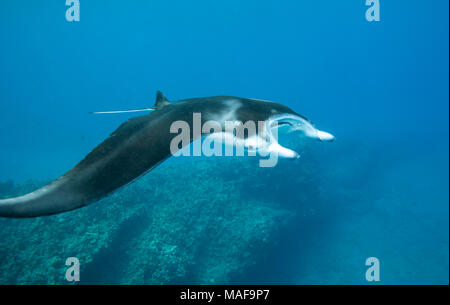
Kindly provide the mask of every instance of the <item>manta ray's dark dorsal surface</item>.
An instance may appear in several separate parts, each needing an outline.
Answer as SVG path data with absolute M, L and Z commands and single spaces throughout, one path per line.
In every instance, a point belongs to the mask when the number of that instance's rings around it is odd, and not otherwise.
M 45 187 L 20 197 L 0 200 L 0 217 L 33 217 L 54 214 L 79 208 L 101 199 L 121 187 L 133 181 L 152 169 L 167 158 L 171 156 L 170 143 L 177 134 L 170 132 L 170 126 L 174 121 L 186 121 L 192 129 L 194 113 L 200 113 L 202 123 L 209 120 L 219 121 L 222 125 L 223 121 L 266 121 L 270 117 L 284 114 L 291 115 L 304 119 L 286 106 L 271 102 L 233 97 L 223 96 L 189 99 L 171 103 L 166 99 L 162 93 L 158 92 L 154 111 L 147 115 L 133 118 L 124 123 L 102 143 L 99 145 L 71 170 Z

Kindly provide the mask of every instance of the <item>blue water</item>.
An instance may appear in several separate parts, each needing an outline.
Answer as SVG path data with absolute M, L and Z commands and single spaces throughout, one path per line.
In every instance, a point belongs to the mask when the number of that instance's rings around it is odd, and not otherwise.
M 190 212 L 186 217 L 208 217 L 192 206 L 201 201 L 212 204 L 221 201 L 228 191 L 216 184 L 218 180 L 237 187 L 245 179 L 245 187 L 238 188 L 239 196 L 229 199 L 230 205 L 268 206 L 284 213 L 282 217 L 265 220 L 266 234 L 231 221 L 237 214 L 225 212 L 213 220 L 224 228 L 221 234 L 237 247 L 236 252 L 215 246 L 215 252 L 226 251 L 216 257 L 208 249 L 209 225 L 188 227 L 187 232 L 199 230 L 192 242 L 199 249 L 191 256 L 182 234 L 152 254 L 171 253 L 170 268 L 157 271 L 150 268 L 143 278 L 136 279 L 131 276 L 133 268 L 145 269 L 148 263 L 123 259 L 139 255 L 111 257 L 108 251 L 141 245 L 150 240 L 154 230 L 146 226 L 147 218 L 126 223 L 114 241 L 98 243 L 101 250 L 84 270 L 90 283 L 206 283 L 365 284 L 366 257 L 378 257 L 381 267 L 381 284 L 449 284 L 449 89 L 449 34 L 448 1 L 381 1 L 381 22 L 367 22 L 365 1 L 299 1 L 289 0 L 165 1 L 159 0 L 134 2 L 97 0 L 81 1 L 80 22 L 66 22 L 64 0 L 40 1 L 2 1 L 0 8 L 0 181 L 12 180 L 17 187 L 32 180 L 40 185 L 65 173 L 131 115 L 92 116 L 89 111 L 143 108 L 153 106 L 155 90 L 162 90 L 170 100 L 217 95 L 231 95 L 277 101 L 308 117 L 320 128 L 336 135 L 336 143 L 311 144 L 303 158 L 293 163 L 282 162 L 270 171 L 261 171 L 256 162 L 227 160 L 224 166 L 218 166 L 215 159 L 196 164 L 195 160 L 171 160 L 154 174 L 186 186 L 182 200 Z M 38 267 L 47 264 L 64 270 L 64 260 L 57 251 L 36 254 L 34 250 L 42 242 L 40 224 L 69 221 L 72 214 L 98 216 L 100 232 L 112 230 L 109 224 L 101 222 L 102 202 L 90 207 L 50 219 L 14 221 L 0 220 L 3 237 L 0 241 L 0 277 L 3 283 L 64 283 L 63 274 L 48 274 Z M 76 244 L 79 236 L 89 233 L 82 225 L 79 230 L 52 236 L 52 245 Z M 177 202 L 177 189 L 162 185 L 159 199 Z M 114 273 L 106 274 L 100 264 L 107 255 L 111 264 L 119 264 Z M 203 189 L 189 182 L 204 173 L 210 174 Z M 18 257 L 14 271 L 4 263 L 10 255 Z M 138 199 L 126 193 L 136 212 L 140 210 Z M 196 261 L 183 272 L 172 266 L 186 266 L 185 261 Z M 121 238 L 137 242 L 121 248 Z M 251 207 L 239 214 L 245 220 L 246 211 L 260 211 Z M 149 219 L 154 219 L 159 210 L 155 207 Z M 246 234 L 259 246 L 252 248 Z M 89 249 L 79 255 L 90 256 Z M 28 240 L 30 232 L 38 237 Z M 183 219 L 177 225 L 186 227 Z

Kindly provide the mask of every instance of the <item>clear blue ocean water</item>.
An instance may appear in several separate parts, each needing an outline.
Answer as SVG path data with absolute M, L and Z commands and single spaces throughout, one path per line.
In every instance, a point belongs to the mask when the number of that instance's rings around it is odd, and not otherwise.
M 64 283 L 64 258 L 75 254 L 89 262 L 81 268 L 82 280 L 91 283 L 196 283 L 365 284 L 366 257 L 378 257 L 381 267 L 381 284 L 449 284 L 449 278 L 449 5 L 448 1 L 380 1 L 381 22 L 367 22 L 365 1 L 226 0 L 80 1 L 80 21 L 70 23 L 65 20 L 65 0 L 52 1 L 2 1 L 0 5 L 0 182 L 12 181 L 14 185 L 2 192 L 20 192 L 31 180 L 40 185 L 56 178 L 71 168 L 131 115 L 93 116 L 90 111 L 153 107 L 156 90 L 161 90 L 172 100 L 203 96 L 228 95 L 272 100 L 287 105 L 337 137 L 336 143 L 311 143 L 297 162 L 281 162 L 277 167 L 264 171 L 251 160 L 226 161 L 188 158 L 170 160 L 148 176 L 165 178 L 157 182 L 146 176 L 137 190 L 106 199 L 117 202 L 119 208 L 103 215 L 101 202 L 81 210 L 37 220 L 0 220 L 0 283 Z M 105 237 L 90 240 L 91 249 L 77 239 L 94 233 L 85 225 L 68 225 L 68 231 L 44 232 L 73 220 L 99 223 L 96 229 Z M 118 229 L 113 224 L 131 204 L 138 215 L 145 208 L 151 216 L 122 222 Z M 168 240 L 164 239 L 169 233 L 147 226 L 164 213 L 166 230 L 182 228 Z M 187 214 L 181 219 L 171 219 L 182 201 Z M 228 246 L 207 243 L 211 236 L 225 240 Z M 146 253 L 145 260 L 138 259 L 141 254 L 128 252 L 137 245 Z M 144 202 L 148 196 L 159 196 L 157 206 Z M 232 185 L 235 195 L 228 198 L 230 190 L 221 185 Z M 160 246 L 154 248 L 155 235 L 161 238 Z M 206 219 L 197 225 L 187 219 Z M 49 245 L 47 250 L 41 249 L 43 243 Z M 139 278 L 137 270 L 146 270 Z

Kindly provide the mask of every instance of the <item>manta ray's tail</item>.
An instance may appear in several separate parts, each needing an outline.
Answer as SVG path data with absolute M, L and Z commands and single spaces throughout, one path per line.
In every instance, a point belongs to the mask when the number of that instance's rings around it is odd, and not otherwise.
M 156 96 L 156 101 L 154 106 L 149 108 L 136 109 L 130 110 L 121 110 L 109 111 L 91 112 L 91 114 L 110 114 L 131 113 L 136 112 L 153 111 L 159 109 L 170 103 L 168 100 L 161 91 L 157 91 Z
M 127 110 L 109 111 L 93 112 L 90 113 L 92 114 L 111 114 L 128 113 L 139 112 L 148 111 L 152 111 L 156 109 L 152 107 L 153 108 L 145 108 L 141 109 Z

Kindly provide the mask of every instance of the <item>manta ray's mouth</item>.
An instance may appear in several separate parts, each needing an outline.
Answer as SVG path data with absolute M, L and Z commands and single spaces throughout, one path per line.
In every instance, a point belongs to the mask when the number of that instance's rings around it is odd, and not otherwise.
M 276 151 L 282 156 L 296 159 L 300 157 L 300 154 L 288 148 L 281 146 L 278 142 L 278 135 L 281 133 L 289 133 L 298 132 L 306 137 L 323 141 L 334 141 L 334 137 L 332 134 L 316 129 L 312 123 L 306 118 L 292 114 L 284 114 L 273 116 L 267 121 L 266 128 L 267 134 L 270 140 L 269 150 Z

